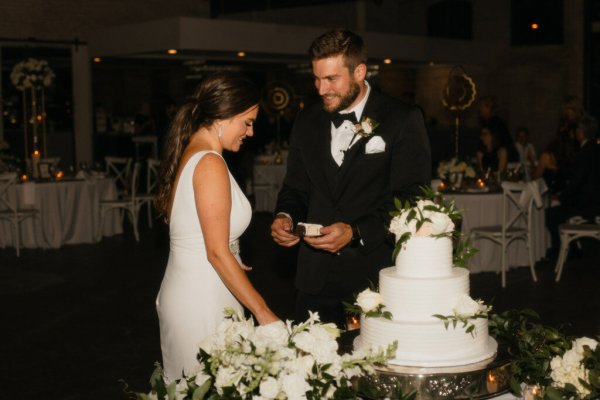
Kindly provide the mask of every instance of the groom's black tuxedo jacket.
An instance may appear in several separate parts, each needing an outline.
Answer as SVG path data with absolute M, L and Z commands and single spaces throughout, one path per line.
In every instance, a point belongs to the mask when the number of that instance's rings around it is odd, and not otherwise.
M 296 283 L 298 289 L 311 294 L 334 290 L 345 295 L 356 293 L 366 288 L 369 280 L 377 284 L 379 269 L 392 265 L 393 243 L 390 239 L 387 230 L 391 218 L 389 212 L 394 209 L 393 197 L 408 199 L 421 194 L 420 186 L 428 185 L 431 177 L 431 162 L 430 149 L 421 111 L 416 107 L 408 105 L 380 93 L 372 88 L 362 116 L 371 118 L 379 124 L 372 135 L 366 138 L 360 137 L 346 153 L 343 163 L 339 167 L 334 161 L 331 154 L 331 122 L 329 116 L 320 103 L 301 111 L 298 115 L 291 133 L 287 171 L 283 186 L 278 196 L 276 211 L 290 214 L 295 222 L 317 223 L 326 226 L 336 222 L 355 224 L 359 229 L 364 245 L 356 247 L 347 246 L 337 255 L 315 249 L 302 242 L 299 250 Z M 378 135 L 385 143 L 385 151 L 366 154 L 367 142 Z

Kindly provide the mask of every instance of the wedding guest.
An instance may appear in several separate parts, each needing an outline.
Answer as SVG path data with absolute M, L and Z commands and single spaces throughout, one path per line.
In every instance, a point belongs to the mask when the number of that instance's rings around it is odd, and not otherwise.
M 575 131 L 580 121 L 585 115 L 581 100 L 576 96 L 567 96 L 563 101 L 558 131 L 559 136 L 566 136 L 574 140 L 575 138 Z
M 491 96 L 485 96 L 480 99 L 478 111 L 480 122 L 482 127 L 486 127 L 496 134 L 499 147 L 503 147 L 507 152 L 507 162 L 519 162 L 519 156 L 512 138 L 506 124 L 497 114 L 497 101 L 495 97 Z
M 271 235 L 276 243 L 285 247 L 299 246 L 296 280 L 297 293 L 296 318 L 302 321 L 309 310 L 318 311 L 322 319 L 345 328 L 345 316 L 342 301 L 354 302 L 353 296 L 378 280 L 379 270 L 392 264 L 393 244 L 386 229 L 391 219 L 389 212 L 394 209 L 394 197 L 406 200 L 422 193 L 419 187 L 429 183 L 431 176 L 430 148 L 422 114 L 418 107 L 409 105 L 380 93 L 366 81 L 367 50 L 360 36 L 347 30 L 333 30 L 317 38 L 309 48 L 315 85 L 322 101 L 299 112 L 292 130 L 286 176 L 277 201 L 276 216 L 271 226 Z M 323 225 L 318 237 L 299 237 L 293 233 L 293 227 L 298 221 Z M 363 121 L 368 129 L 359 130 L 358 121 Z
M 505 172 L 507 168 L 508 157 L 506 148 L 500 144 L 497 132 L 493 131 L 491 127 L 485 127 L 481 129 L 480 140 L 476 153 L 478 166 L 481 173 L 486 175 L 490 172 L 501 174 Z
M 580 216 L 589 221 L 594 221 L 596 216 L 600 215 L 600 170 L 599 147 L 594 139 L 597 129 L 597 123 L 593 118 L 583 117 L 574 131 L 574 138 L 579 146 L 573 162 L 573 167 L 566 184 L 561 193 L 554 194 L 552 199 L 557 206 L 546 209 L 546 225 L 551 235 L 551 255 L 557 254 L 560 246 L 559 233 L 558 229 L 560 224 L 565 222 L 573 216 Z
M 523 168 L 525 175 L 526 180 L 530 180 L 532 172 L 535 167 L 537 163 L 537 158 L 535 149 L 533 145 L 529 140 L 529 130 L 525 127 L 522 126 L 517 129 L 515 145 L 519 156 L 519 161 Z
M 566 185 L 567 178 L 570 173 L 575 156 L 575 150 L 578 143 L 565 132 L 559 132 L 555 138 L 549 143 L 544 151 L 540 154 L 537 165 L 532 174 L 532 179 L 543 178 L 548 188 L 549 195 L 560 193 Z
M 261 325 L 279 320 L 250 282 L 245 271 L 249 269 L 241 262 L 238 239 L 248 226 L 252 215 L 250 204 L 230 173 L 222 155 L 224 150 L 238 152 L 246 139 L 253 136 L 253 126 L 258 110 L 259 92 L 251 82 L 241 76 L 230 73 L 218 73 L 206 77 L 199 84 L 193 96 L 178 110 L 170 129 L 161 166 L 159 192 L 155 202 L 158 210 L 169 224 L 170 236 L 170 250 L 168 262 L 156 303 L 159 318 L 162 355 L 165 374 L 170 381 L 181 377 L 182 372 L 192 372 L 197 365 L 198 346 L 204 338 L 214 333 L 224 314 L 224 309 L 228 307 L 243 313 L 242 304 L 249 310 Z

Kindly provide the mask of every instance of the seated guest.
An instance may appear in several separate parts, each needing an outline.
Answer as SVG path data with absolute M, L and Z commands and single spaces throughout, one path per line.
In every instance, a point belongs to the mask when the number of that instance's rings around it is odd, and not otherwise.
M 520 127 L 517 131 L 516 136 L 516 140 L 515 144 L 517 151 L 519 155 L 519 162 L 525 167 L 527 171 L 530 171 L 537 163 L 536 151 L 533 145 L 529 140 L 529 130 L 525 127 Z
M 543 178 L 548 188 L 548 192 L 550 195 L 559 193 L 563 190 L 573 162 L 576 147 L 578 146 L 578 143 L 568 135 L 564 133 L 559 133 L 557 137 L 549 143 L 545 150 L 541 154 L 532 175 L 532 179 Z
M 479 169 L 483 174 L 487 174 L 489 172 L 497 172 L 501 174 L 505 172 L 506 170 L 508 160 L 506 148 L 500 145 L 497 133 L 489 127 L 483 127 L 481 131 L 480 140 L 477 151 L 477 160 Z
M 599 148 L 597 143 L 594 139 L 597 126 L 595 119 L 584 117 L 574 131 L 574 138 L 580 146 L 575 154 L 572 168 L 565 186 L 561 193 L 552 195 L 557 206 L 548 208 L 546 212 L 546 225 L 551 235 L 551 255 L 556 255 L 559 249 L 560 244 L 558 228 L 560 224 L 565 222 L 573 216 L 580 216 L 589 221 L 593 221 L 600 213 L 600 169 Z
M 497 114 L 497 109 L 498 107 L 496 98 L 492 96 L 485 96 L 480 99 L 478 112 L 480 121 L 482 127 L 487 127 L 496 134 L 499 146 L 507 150 L 507 162 L 519 162 L 519 156 L 515 144 L 506 124 Z

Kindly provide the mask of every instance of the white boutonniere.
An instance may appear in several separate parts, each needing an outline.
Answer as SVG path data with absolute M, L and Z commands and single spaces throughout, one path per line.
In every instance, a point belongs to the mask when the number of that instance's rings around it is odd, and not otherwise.
M 355 133 L 365 138 L 371 136 L 379 125 L 379 123 L 373 119 L 368 117 L 363 116 L 358 124 L 355 124 Z

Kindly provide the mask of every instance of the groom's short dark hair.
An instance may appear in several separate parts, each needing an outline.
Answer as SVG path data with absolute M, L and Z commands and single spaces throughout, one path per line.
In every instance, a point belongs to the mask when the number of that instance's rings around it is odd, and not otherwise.
M 332 57 L 343 54 L 346 65 L 351 73 L 361 63 L 367 64 L 367 51 L 362 38 L 358 35 L 348 30 L 338 29 L 324 33 L 313 41 L 309 49 L 309 54 L 312 61 Z

